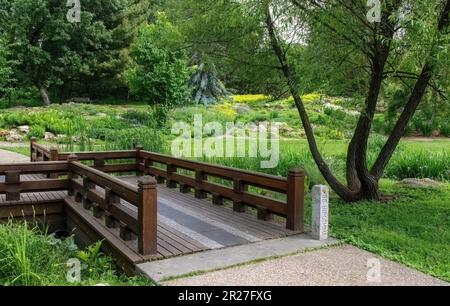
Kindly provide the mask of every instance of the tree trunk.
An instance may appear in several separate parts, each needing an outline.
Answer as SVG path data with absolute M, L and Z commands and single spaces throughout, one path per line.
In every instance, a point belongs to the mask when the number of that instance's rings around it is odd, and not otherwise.
M 332 189 L 345 201 L 352 202 L 363 199 L 374 200 L 380 200 L 379 187 L 379 181 L 383 171 L 399 142 L 407 125 L 411 119 L 424 95 L 432 74 L 434 63 L 430 58 L 424 67 L 421 75 L 418 79 L 410 98 L 391 135 L 371 171 L 369 171 L 367 163 L 367 154 L 368 142 L 384 74 L 384 70 L 390 51 L 390 41 L 393 37 L 396 25 L 389 19 L 392 13 L 398 10 L 403 1 L 394 1 L 383 15 L 382 28 L 374 31 L 374 39 L 371 56 L 372 72 L 369 90 L 366 101 L 366 107 L 360 117 L 348 150 L 347 163 L 347 177 L 348 187 L 342 184 L 333 174 L 319 152 L 310 121 L 302 100 L 299 94 L 296 83 L 287 59 L 276 34 L 270 10 L 267 11 L 267 18 L 266 22 L 273 50 L 278 59 L 299 113 L 307 138 L 311 153 L 320 171 Z M 450 0 L 447 1 L 439 21 L 439 29 L 441 33 L 448 27 L 450 6 Z M 384 39 L 377 39 L 380 35 Z
M 66 87 L 66 83 L 64 80 L 61 86 L 60 85 L 59 98 L 59 104 L 63 104 L 65 100 L 65 93 Z
M 309 118 L 297 88 L 296 83 L 285 55 L 279 43 L 275 30 L 272 18 L 270 13 L 268 10 L 266 23 L 268 30 L 273 50 L 279 61 L 282 67 L 282 70 L 288 85 L 301 119 L 305 132 L 310 150 L 315 162 L 324 178 L 335 192 L 343 199 L 346 201 L 351 202 L 358 200 L 358 194 L 349 189 L 336 178 L 321 155 L 317 145 L 312 127 L 310 123 Z
M 356 127 L 355 132 L 348 149 L 347 158 L 347 179 L 350 190 L 359 190 L 361 199 L 375 200 L 379 200 L 378 179 L 371 174 L 368 168 L 367 161 L 367 154 L 368 142 L 370 135 L 378 101 L 382 86 L 384 70 L 390 53 L 390 42 L 393 38 L 395 33 L 395 24 L 389 19 L 391 15 L 397 11 L 401 5 L 401 1 L 397 1 L 387 8 L 383 14 L 382 21 L 379 28 L 373 29 L 374 39 L 372 44 L 370 56 L 371 70 L 370 83 L 365 103 L 365 109 L 361 114 Z M 383 39 L 376 38 L 379 34 Z
M 369 172 L 367 164 L 367 156 L 368 138 L 369 138 L 373 120 L 383 79 L 383 73 L 388 51 L 385 50 L 380 54 L 375 54 L 372 69 L 371 83 L 366 101 L 366 110 L 362 113 L 356 128 L 354 136 L 355 148 L 355 154 L 349 158 L 354 157 L 354 162 L 355 168 L 360 184 L 360 196 L 362 199 L 375 200 L 379 200 L 378 187 L 378 182 Z
M 44 86 L 40 86 L 39 89 L 43 102 L 44 106 L 50 106 L 51 102 L 48 95 L 47 90 Z
M 419 105 L 422 100 L 428 86 L 428 82 L 430 81 L 432 73 L 432 67 L 427 64 L 424 68 L 415 86 L 407 104 L 404 109 L 398 120 L 385 145 L 381 151 L 370 173 L 379 180 L 382 177 L 383 173 L 402 137 L 408 124 L 414 115 Z

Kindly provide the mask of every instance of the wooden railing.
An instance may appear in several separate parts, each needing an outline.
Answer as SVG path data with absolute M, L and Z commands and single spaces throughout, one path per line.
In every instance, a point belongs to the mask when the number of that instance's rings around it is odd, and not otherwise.
M 176 188 L 178 183 L 181 192 L 186 193 L 193 189 L 197 198 L 206 198 L 208 193 L 212 194 L 212 202 L 217 205 L 222 205 L 225 198 L 233 201 L 233 209 L 242 213 L 247 205 L 256 208 L 259 219 L 269 220 L 271 213 L 286 217 L 286 228 L 293 230 L 303 231 L 304 205 L 304 182 L 305 176 L 303 170 L 295 168 L 291 170 L 286 178 L 204 163 L 175 158 L 168 156 L 144 151 L 140 151 L 139 166 L 140 173 L 154 175 L 159 183 L 166 181 L 166 186 L 170 188 Z M 286 200 L 280 200 L 249 191 L 249 187 L 256 187 L 263 191 L 273 191 L 286 196 Z M 234 187 L 228 187 L 223 184 L 213 183 L 210 178 L 218 178 L 229 182 Z M 191 176 L 182 173 L 178 170 L 186 170 L 195 174 Z M 156 163 L 165 165 L 165 169 L 154 165 Z
M 66 161 L 72 153 L 73 154 L 77 155 L 78 161 L 90 162 L 92 168 L 99 170 L 106 173 L 134 172 L 138 170 L 136 168 L 137 150 L 102 152 L 88 152 L 66 153 L 60 153 L 57 148 L 51 147 L 53 148 L 48 149 L 37 143 L 35 138 L 31 138 L 31 162 L 46 160 L 57 161 Z M 108 164 L 108 160 L 117 162 L 113 164 Z M 121 161 L 123 163 L 116 163 Z M 131 160 L 134 162 L 129 162 Z
M 139 180 L 137 188 L 121 180 L 106 174 L 100 170 L 94 169 L 79 162 L 76 155 L 68 155 L 69 169 L 68 175 L 70 182 L 69 191 L 69 195 L 74 197 L 76 202 L 82 202 L 84 210 L 92 210 L 94 218 L 104 218 L 106 227 L 115 228 L 120 227 L 120 237 L 126 241 L 138 238 L 138 252 L 143 255 L 155 254 L 157 251 L 157 198 L 156 181 L 152 178 L 148 177 L 144 177 Z M 121 201 L 121 199 L 133 205 L 137 208 L 137 214 Z
M 50 148 L 52 149 L 47 149 L 47 148 L 41 145 L 36 142 L 36 138 L 31 138 L 30 145 L 30 149 L 31 155 L 30 153 L 31 162 L 42 161 L 58 161 L 58 149 L 54 147 Z
M 76 154 L 79 161 L 93 161 L 93 167 L 103 172 L 129 172 L 136 171 L 137 175 L 149 174 L 155 177 L 158 183 L 166 182 L 167 187 L 176 188 L 179 184 L 180 192 L 186 193 L 193 189 L 197 198 L 207 198 L 207 193 L 211 194 L 213 203 L 219 205 L 223 204 L 224 198 L 233 201 L 233 210 L 243 213 L 248 205 L 257 209 L 258 218 L 268 220 L 273 213 L 286 218 L 286 227 L 291 230 L 304 231 L 304 185 L 305 175 L 302 169 L 296 168 L 291 170 L 286 178 L 215 165 L 181 159 L 165 155 L 148 152 L 139 147 L 135 150 L 110 152 L 58 153 L 56 149 L 49 150 L 42 147 L 32 140 L 31 144 L 32 160 L 38 156 L 49 156 L 57 160 L 67 160 L 71 154 Z M 135 159 L 135 163 L 105 165 L 105 161 L 121 159 Z M 282 201 L 274 196 L 263 196 L 261 191 L 274 192 L 281 195 Z M 227 182 L 234 187 L 229 187 L 224 184 L 213 182 L 213 178 L 218 178 Z M 251 192 L 250 187 L 257 187 L 260 192 Z M 189 172 L 194 175 L 185 174 Z
M 0 183 L 0 194 L 6 194 L 6 201 L 16 201 L 20 200 L 20 194 L 27 192 L 41 192 L 50 191 L 67 190 L 69 186 L 69 180 L 62 178 L 58 178 L 58 173 L 67 172 L 68 170 L 68 162 L 39 162 L 31 164 L 29 163 L 4 164 L 0 164 L 0 176 L 4 176 L 5 181 Z M 42 174 L 42 178 L 38 178 L 33 180 L 22 180 L 20 175 L 25 175 L 27 174 Z

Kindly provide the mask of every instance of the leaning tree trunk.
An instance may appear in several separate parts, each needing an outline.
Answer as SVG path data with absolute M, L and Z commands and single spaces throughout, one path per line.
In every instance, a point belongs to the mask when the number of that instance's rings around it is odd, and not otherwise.
M 320 171 L 332 189 L 343 199 L 348 202 L 357 201 L 363 199 L 380 200 L 378 184 L 384 170 L 404 133 L 406 127 L 412 118 L 426 91 L 435 65 L 434 55 L 437 49 L 433 47 L 412 92 L 409 100 L 384 148 L 381 152 L 371 171 L 369 171 L 367 163 L 367 153 L 368 141 L 383 79 L 384 67 L 390 54 L 390 47 L 389 38 L 392 39 L 394 34 L 394 26 L 388 19 L 391 14 L 386 14 L 382 23 L 382 36 L 388 39 L 383 42 L 374 41 L 372 60 L 372 72 L 370 86 L 366 102 L 366 107 L 359 120 L 349 147 L 347 161 L 347 173 L 348 187 L 343 184 L 335 177 L 319 152 L 310 121 L 302 100 L 299 94 L 293 74 L 287 60 L 286 54 L 283 50 L 276 34 L 270 10 L 268 10 L 266 22 L 273 50 L 278 59 L 301 118 L 311 153 Z M 449 25 L 450 0 L 445 0 L 444 8 L 440 16 L 438 30 L 444 35 Z M 391 13 L 397 10 L 402 1 L 397 1 L 390 8 Z
M 320 153 L 315 138 L 312 126 L 302 100 L 299 93 L 290 67 L 287 61 L 286 55 L 283 51 L 276 35 L 274 25 L 270 11 L 267 11 L 267 16 L 266 23 L 272 47 L 281 65 L 283 74 L 287 81 L 288 85 L 301 119 L 305 132 L 310 150 L 314 160 L 321 173 L 332 189 L 343 199 L 348 202 L 353 202 L 358 200 L 359 194 L 350 189 L 339 181 L 333 174 L 331 170 Z
M 390 16 L 399 9 L 402 1 L 398 1 L 387 7 L 383 15 L 381 23 L 374 28 L 374 33 L 379 32 L 384 39 L 382 40 L 374 38 L 372 48 L 373 52 L 367 53 L 370 57 L 371 69 L 370 81 L 364 109 L 359 119 L 355 129 L 355 133 L 349 145 L 347 157 L 347 180 L 349 188 L 353 190 L 359 190 L 359 199 L 380 200 L 378 179 L 368 169 L 367 158 L 368 142 L 370 135 L 378 101 L 384 78 L 384 70 L 391 50 L 390 43 L 394 36 L 395 32 L 395 21 L 390 20 Z
M 40 86 L 39 89 L 43 102 L 44 106 L 50 106 L 51 102 L 49 98 L 47 90 L 44 86 Z

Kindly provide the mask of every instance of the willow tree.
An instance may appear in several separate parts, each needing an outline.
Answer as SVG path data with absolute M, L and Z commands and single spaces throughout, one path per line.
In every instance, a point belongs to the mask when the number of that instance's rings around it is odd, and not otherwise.
M 188 10 L 194 41 L 202 44 L 209 53 L 240 66 L 239 72 L 249 71 L 259 79 L 274 80 L 277 86 L 271 89 L 277 88 L 279 93 L 286 91 L 293 96 L 314 160 L 323 176 L 334 191 L 344 200 L 350 202 L 364 199 L 375 200 L 385 200 L 379 189 L 379 182 L 408 125 L 427 91 L 434 90 L 448 96 L 448 83 L 436 79 L 449 62 L 449 0 L 389 0 L 381 1 L 380 21 L 367 18 L 369 10 L 366 0 L 266 0 L 214 1 L 186 0 L 190 4 L 203 7 L 200 11 L 194 9 Z M 364 97 L 360 110 L 361 114 L 348 147 L 346 167 L 346 181 L 342 181 L 333 172 L 320 152 L 309 117 L 300 95 L 306 87 L 304 76 L 312 71 L 306 71 L 308 65 L 317 67 L 317 82 L 324 81 L 330 75 L 348 85 L 348 75 L 339 75 L 343 64 L 346 72 L 353 72 L 358 79 L 357 92 Z M 401 113 L 397 116 L 395 125 L 373 164 L 368 163 L 368 141 L 371 134 L 373 122 L 384 84 L 393 81 L 401 82 L 405 88 L 406 95 Z M 311 54 L 311 62 L 304 63 L 299 50 L 305 50 Z M 256 74 L 256 67 L 261 68 Z
M 350 1 L 337 0 L 333 1 L 307 1 L 291 0 L 291 4 L 298 9 L 298 16 L 304 16 L 309 22 L 311 31 L 316 25 L 320 30 L 328 32 L 328 44 L 335 42 L 351 48 L 364 56 L 368 78 L 365 102 L 347 152 L 347 180 L 346 184 L 338 180 L 329 167 L 319 151 L 310 120 L 299 93 L 300 84 L 296 82 L 295 73 L 302 73 L 292 70 L 287 50 L 288 45 L 283 38 L 283 30 L 276 21 L 278 11 L 285 14 L 278 1 L 264 1 L 262 6 L 265 11 L 267 31 L 274 53 L 278 59 L 284 76 L 293 97 L 306 133 L 311 153 L 322 175 L 337 194 L 346 201 L 355 201 L 363 199 L 382 200 L 379 188 L 379 181 L 406 129 L 430 85 L 433 75 L 439 67 L 439 58 L 448 52 L 450 0 L 428 1 L 387 0 L 382 2 L 381 11 L 381 21 L 372 23 L 367 17 L 367 9 L 365 1 L 354 0 Z M 367 160 L 368 141 L 384 80 L 388 78 L 398 78 L 403 80 L 407 77 L 414 77 L 408 97 L 391 133 L 373 165 L 369 167 Z M 403 60 L 415 58 L 414 64 L 408 66 L 409 70 L 403 71 Z

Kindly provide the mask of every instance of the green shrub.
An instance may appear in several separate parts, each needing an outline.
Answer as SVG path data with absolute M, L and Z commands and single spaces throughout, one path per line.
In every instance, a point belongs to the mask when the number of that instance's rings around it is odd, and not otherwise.
M 123 121 L 111 116 L 96 118 L 92 120 L 87 128 L 88 137 L 101 140 L 105 140 L 107 134 L 114 130 L 119 130 L 128 128 L 130 125 Z
M 171 24 L 165 15 L 160 13 L 155 23 L 143 27 L 131 48 L 130 55 L 134 62 L 134 66 L 126 71 L 126 79 L 132 94 L 153 106 L 158 105 L 171 106 L 178 105 L 186 101 L 188 94 L 187 82 L 189 78 L 188 63 L 186 55 L 179 45 L 182 40 L 182 35 L 175 26 Z
M 450 137 L 450 124 L 448 123 L 442 123 L 440 127 L 440 133 L 441 135 L 446 137 Z
M 141 111 L 133 109 L 131 109 L 122 114 L 122 117 L 126 120 L 132 123 L 135 123 L 139 124 L 146 125 L 151 121 L 152 117 L 152 115 L 150 111 Z
M 36 137 L 37 139 L 41 139 L 44 137 L 45 133 L 46 132 L 45 127 L 38 125 L 33 125 L 35 126 L 31 126 L 29 132 L 27 136 L 29 138 Z
M 105 141 L 105 149 L 110 150 L 127 150 L 134 149 L 138 145 L 144 146 L 144 149 L 150 151 L 164 153 L 168 153 L 167 144 L 161 133 L 158 129 L 144 128 L 127 128 L 129 129 L 117 130 L 111 130 L 106 134 Z

